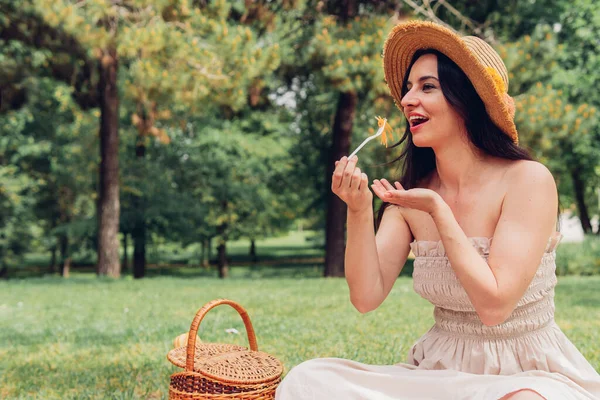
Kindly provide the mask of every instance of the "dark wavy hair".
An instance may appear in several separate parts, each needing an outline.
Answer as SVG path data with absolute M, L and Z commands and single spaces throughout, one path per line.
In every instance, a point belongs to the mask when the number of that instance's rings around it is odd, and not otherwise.
M 512 160 L 535 160 L 526 149 L 520 147 L 492 121 L 486 110 L 483 102 L 466 74 L 449 58 L 441 52 L 432 49 L 418 50 L 414 55 L 402 83 L 402 97 L 407 93 L 407 83 L 409 74 L 416 60 L 423 55 L 432 54 L 437 56 L 439 81 L 444 96 L 454 110 L 464 119 L 469 139 L 474 146 L 489 155 Z M 399 157 L 391 161 L 388 165 L 400 161 L 402 165 L 400 182 L 405 189 L 416 188 L 419 182 L 436 168 L 435 154 L 431 147 L 418 147 L 414 145 L 409 123 L 407 120 L 405 132 L 398 142 L 393 147 L 405 145 Z M 376 229 L 378 229 L 385 210 L 389 203 L 384 202 L 378 210 L 376 221 Z

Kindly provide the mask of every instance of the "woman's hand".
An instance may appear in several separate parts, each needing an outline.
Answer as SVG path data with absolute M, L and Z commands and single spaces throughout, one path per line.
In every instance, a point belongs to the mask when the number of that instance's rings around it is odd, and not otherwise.
M 420 210 L 426 212 L 431 215 L 435 212 L 444 201 L 438 193 L 429 189 L 417 188 L 405 190 L 399 182 L 395 182 L 395 187 L 390 184 L 386 179 L 374 180 L 372 187 L 374 192 L 382 201 L 397 205 L 402 207 Z
M 367 175 L 360 170 L 356 165 L 358 160 L 358 156 L 354 156 L 350 159 L 344 157 L 335 163 L 336 167 L 333 174 L 332 183 L 332 191 L 343 201 L 347 204 L 349 210 L 355 212 L 359 212 L 367 209 L 371 209 L 372 205 L 373 195 L 369 189 L 368 180 Z

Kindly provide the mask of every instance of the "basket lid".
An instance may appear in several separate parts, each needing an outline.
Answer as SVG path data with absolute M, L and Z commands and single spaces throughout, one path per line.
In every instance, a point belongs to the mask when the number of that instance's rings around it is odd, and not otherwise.
M 207 358 L 226 353 L 245 351 L 249 350 L 244 347 L 232 344 L 210 343 L 196 343 L 194 357 L 194 370 L 198 370 L 198 364 Z M 186 368 L 187 345 L 173 349 L 168 353 L 167 357 L 170 362 L 179 367 Z
M 278 359 L 264 352 L 244 350 L 222 354 L 200 360 L 194 366 L 195 372 L 201 373 L 209 378 L 223 382 L 242 384 L 258 384 L 272 381 L 279 378 L 283 372 L 283 365 Z

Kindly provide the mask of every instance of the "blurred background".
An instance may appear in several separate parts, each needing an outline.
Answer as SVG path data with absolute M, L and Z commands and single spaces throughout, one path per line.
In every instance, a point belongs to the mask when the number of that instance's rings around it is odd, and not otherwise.
M 392 1 L 208 0 L 0 0 L 0 276 L 4 278 L 80 274 L 141 277 L 159 275 L 226 277 L 236 269 L 254 277 L 281 275 L 343 276 L 345 207 L 329 190 L 333 162 L 351 151 L 376 128 L 375 115 L 387 117 L 398 134 L 405 124 L 383 81 L 381 51 L 387 32 L 397 22 L 408 19 L 433 20 L 462 33 L 483 37 L 499 51 L 510 73 L 510 92 L 517 104 L 516 121 L 522 144 L 554 173 L 563 211 L 561 227 L 564 237 L 558 256 L 558 274 L 600 275 L 600 111 L 600 5 L 592 0 L 471 1 L 415 0 Z M 398 156 L 400 150 L 371 143 L 360 152 L 360 166 L 371 178 L 398 178 L 398 164 L 384 165 Z

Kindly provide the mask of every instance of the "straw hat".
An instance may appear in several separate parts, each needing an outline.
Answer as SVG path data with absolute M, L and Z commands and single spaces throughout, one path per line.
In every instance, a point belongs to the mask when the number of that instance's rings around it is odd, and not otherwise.
M 461 37 L 449 29 L 431 22 L 417 21 L 409 21 L 395 26 L 389 34 L 384 46 L 383 57 L 385 78 L 397 106 L 401 110 L 401 92 L 403 80 L 415 52 L 422 49 L 435 49 L 446 55 L 464 71 L 484 103 L 485 107 L 493 122 L 516 143 L 518 143 L 518 135 L 514 120 L 515 105 L 513 100 L 508 94 L 508 75 L 506 67 L 497 52 L 487 43 L 478 37 L 470 36 Z

